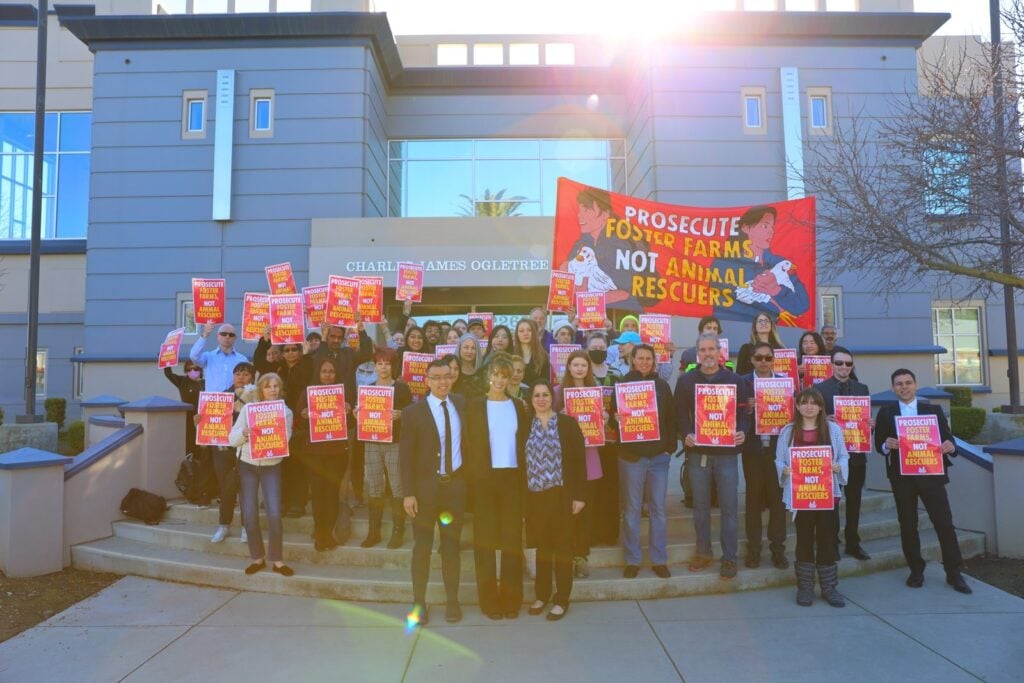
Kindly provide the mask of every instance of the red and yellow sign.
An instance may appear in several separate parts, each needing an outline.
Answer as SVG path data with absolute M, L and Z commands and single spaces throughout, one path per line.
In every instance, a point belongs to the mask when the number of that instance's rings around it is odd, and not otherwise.
M 606 317 L 606 297 L 605 292 L 576 291 L 576 309 L 577 315 L 576 319 L 577 329 L 582 330 L 603 330 Z
M 816 328 L 815 305 L 815 199 L 807 198 L 751 207 L 709 208 L 664 204 L 609 192 L 562 178 L 558 179 L 553 268 L 573 273 L 577 291 L 606 292 L 608 308 L 694 317 L 714 315 L 721 320 L 752 321 L 762 311 L 778 319 L 780 325 L 810 329 Z
M 422 400 L 427 395 L 426 374 L 428 365 L 436 358 L 431 354 L 410 352 L 406 351 L 402 358 L 402 378 L 408 385 L 414 401 Z
M 323 325 L 326 313 L 328 293 L 328 285 L 318 285 L 302 288 L 303 301 L 303 305 L 306 315 L 307 328 L 319 328 Z
M 400 262 L 397 269 L 396 300 L 401 301 L 422 302 L 424 267 L 421 263 Z
M 307 387 L 307 404 L 309 424 L 309 439 L 312 443 L 332 441 L 343 441 L 348 439 L 345 403 L 344 385 L 340 384 L 311 386 Z
M 289 456 L 289 448 L 287 430 L 286 405 L 283 400 L 248 403 L 246 407 L 249 430 L 250 457 L 254 460 L 285 457 Z
M 849 453 L 867 453 L 872 451 L 870 422 L 871 418 L 871 398 L 867 396 L 833 396 L 833 415 L 836 422 L 842 429 L 845 447 Z
M 297 291 L 291 264 L 288 262 L 285 263 L 267 266 L 265 270 L 269 288 L 269 293 L 273 295 L 284 294 L 295 294 Z
M 574 276 L 572 273 L 564 271 L 552 271 L 550 279 L 549 293 L 547 303 L 547 310 L 562 312 L 574 307 L 575 301 L 575 287 Z
M 605 433 L 604 404 L 602 387 L 563 387 L 563 399 L 566 413 L 576 420 L 584 436 L 586 446 L 605 446 Z
M 800 386 L 800 380 L 797 362 L 797 353 L 796 349 L 775 349 L 773 353 L 773 369 L 775 373 L 781 374 L 785 375 L 793 380 L 794 386 Z
M 243 305 L 241 339 L 247 341 L 257 341 L 264 333 L 266 328 L 270 323 L 270 295 L 259 293 L 244 293 Z
M 944 462 L 941 452 L 941 436 L 937 417 L 933 415 L 914 416 L 896 416 L 895 421 L 899 444 L 900 474 L 906 476 L 915 476 L 919 475 L 932 476 L 945 474 Z
M 657 440 L 661 439 L 655 382 L 649 381 L 626 382 L 615 385 L 617 409 L 619 420 L 620 443 L 633 443 Z
M 658 363 L 666 363 L 671 361 L 671 356 L 668 351 L 668 344 L 671 340 L 671 316 L 660 314 L 640 314 L 639 319 L 639 332 L 642 342 L 651 346 L 655 350 Z
M 805 355 L 803 358 L 804 371 L 803 380 L 803 388 L 809 388 L 826 380 L 832 376 L 832 365 L 830 356 Z
M 695 443 L 699 446 L 724 447 L 735 447 L 737 395 L 737 387 L 731 384 L 695 384 Z
M 225 291 L 226 283 L 224 279 L 210 279 L 192 278 L 194 321 L 198 324 L 212 324 L 223 323 L 225 319 Z
M 373 276 L 360 276 L 356 278 L 359 283 L 358 295 L 360 320 L 365 323 L 380 323 L 383 319 L 383 277 Z
M 358 404 L 356 417 L 357 423 L 357 440 L 384 443 L 392 443 L 393 437 L 394 386 L 381 386 L 367 385 L 358 387 Z
M 200 392 L 197 410 L 198 421 L 196 428 L 196 445 L 203 446 L 229 446 L 229 437 L 233 421 L 233 414 L 234 394 L 230 392 Z
M 179 328 L 168 333 L 160 348 L 158 359 L 158 366 L 160 369 L 177 366 L 178 362 L 180 347 L 184 333 L 184 328 Z
M 271 344 L 302 344 L 304 337 L 303 306 L 302 294 L 284 294 L 282 295 L 270 295 L 270 310 Z
M 803 446 L 790 448 L 791 463 L 790 472 L 792 491 L 791 510 L 832 510 L 834 506 L 834 480 L 832 470 L 832 446 Z
M 330 274 L 328 283 L 327 306 L 325 312 L 325 322 L 330 325 L 345 327 L 353 327 L 356 323 L 355 318 L 358 307 L 359 293 L 359 280 L 352 278 L 347 278 Z
M 794 413 L 794 384 L 791 378 L 760 378 L 754 377 L 755 434 L 775 437 L 780 434 L 783 427 L 792 422 Z

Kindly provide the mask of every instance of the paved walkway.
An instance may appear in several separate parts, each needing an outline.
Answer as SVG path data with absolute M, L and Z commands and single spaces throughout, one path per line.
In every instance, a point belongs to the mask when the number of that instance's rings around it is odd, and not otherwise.
M 441 608 L 433 607 L 431 626 L 410 632 L 405 627 L 405 605 L 363 604 L 207 588 L 129 577 L 0 646 L 0 681 L 143 681 L 148 683 L 198 681 L 385 681 L 597 681 L 634 682 L 688 681 L 882 682 L 889 681 L 1020 681 L 1024 667 L 1024 601 L 971 578 L 974 596 L 962 596 L 945 585 L 940 567 L 931 564 L 924 589 L 906 589 L 902 569 L 842 581 L 848 607 L 834 610 L 818 600 L 811 609 L 796 606 L 793 588 L 660 600 L 573 604 L 566 619 L 556 624 L 523 614 L 518 620 L 492 622 L 469 606 L 462 624 L 446 626 Z

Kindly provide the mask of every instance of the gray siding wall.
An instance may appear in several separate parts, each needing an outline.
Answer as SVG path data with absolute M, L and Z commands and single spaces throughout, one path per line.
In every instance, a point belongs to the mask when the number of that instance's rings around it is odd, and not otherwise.
M 64 398 L 68 400 L 66 424 L 79 418 L 80 410 L 78 399 L 73 399 L 73 365 L 70 361 L 75 346 L 84 346 L 84 338 L 81 314 L 74 313 L 40 314 L 38 349 L 47 351 L 46 398 Z M 13 423 L 17 415 L 25 414 L 23 386 L 25 372 L 25 353 L 27 345 L 27 314 L 2 314 L 0 318 L 0 405 L 4 412 L 4 422 Z M 36 414 L 43 415 L 43 397 L 36 401 Z

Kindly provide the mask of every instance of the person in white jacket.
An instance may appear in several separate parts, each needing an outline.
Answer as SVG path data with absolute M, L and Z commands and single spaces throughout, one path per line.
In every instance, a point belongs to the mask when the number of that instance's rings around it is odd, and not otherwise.
M 820 392 L 812 388 L 799 392 L 795 398 L 796 409 L 793 422 L 782 429 L 779 436 L 776 454 L 776 466 L 783 493 L 783 502 L 789 510 L 793 511 L 797 537 L 795 570 L 797 579 L 797 604 L 810 607 L 814 598 L 814 577 L 816 568 L 822 598 L 832 607 L 845 607 L 845 600 L 838 590 L 838 573 L 836 549 L 834 538 L 834 520 L 832 511 L 841 497 L 841 486 L 847 482 L 849 454 L 846 449 L 841 428 L 827 418 L 823 398 Z M 794 510 L 791 471 L 791 450 L 792 446 L 830 446 L 832 450 L 832 461 L 831 465 L 833 500 L 819 510 Z
M 229 436 L 229 443 L 238 449 L 242 515 L 247 533 L 251 563 L 245 570 L 246 574 L 253 574 L 265 568 L 268 553 L 273 572 L 289 577 L 295 573 L 283 560 L 283 536 L 281 510 L 281 468 L 282 457 L 253 460 L 250 451 L 248 412 L 244 407 L 239 414 Z M 259 378 L 254 389 L 255 396 L 245 403 L 279 400 L 284 398 L 284 387 L 280 376 L 275 373 L 266 373 Z M 269 553 L 265 552 L 260 526 L 258 494 L 262 487 L 268 525 Z M 285 406 L 287 439 L 291 439 L 293 419 L 292 411 Z

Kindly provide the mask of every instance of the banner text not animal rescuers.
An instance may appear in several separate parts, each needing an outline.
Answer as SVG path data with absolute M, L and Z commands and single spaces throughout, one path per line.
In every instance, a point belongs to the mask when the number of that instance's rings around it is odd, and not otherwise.
M 812 197 L 753 207 L 707 208 L 663 204 L 608 192 L 561 178 L 558 184 L 553 268 L 574 273 L 576 291 L 605 291 L 607 308 L 695 317 L 714 315 L 721 319 L 750 321 L 760 312 L 770 313 L 782 325 L 811 329 L 815 327 L 815 202 Z
M 285 457 L 289 455 L 285 410 L 285 405 L 283 401 L 278 400 L 247 404 L 246 409 L 248 414 L 250 453 L 250 457 L 254 460 L 269 458 Z

